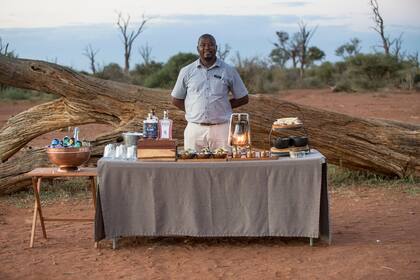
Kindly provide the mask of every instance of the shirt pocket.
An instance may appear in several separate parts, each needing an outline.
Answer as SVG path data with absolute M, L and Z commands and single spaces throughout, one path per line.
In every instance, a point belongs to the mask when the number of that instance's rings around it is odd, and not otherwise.
M 222 96 L 227 96 L 229 89 L 229 85 L 227 80 L 225 80 L 223 76 L 218 76 L 216 75 L 212 77 L 212 83 L 213 91 L 214 95 L 219 97 Z

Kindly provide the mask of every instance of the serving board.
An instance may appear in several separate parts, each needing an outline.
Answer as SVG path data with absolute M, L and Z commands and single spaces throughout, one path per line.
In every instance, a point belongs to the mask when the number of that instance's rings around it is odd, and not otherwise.
M 255 158 L 228 158 L 228 161 L 250 161 L 267 160 L 277 160 L 278 158 L 278 156 L 271 156 L 271 157 Z
M 177 159 L 178 162 L 225 162 L 229 160 L 226 158 L 222 159 L 212 158 L 203 159 L 199 159 L 195 158 L 197 159 Z

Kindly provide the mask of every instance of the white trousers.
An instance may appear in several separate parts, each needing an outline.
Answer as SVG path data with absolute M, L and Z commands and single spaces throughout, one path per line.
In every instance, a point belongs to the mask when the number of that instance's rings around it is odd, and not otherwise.
M 202 148 L 209 147 L 213 151 L 218 148 L 221 147 L 228 149 L 229 123 L 219 124 L 217 125 L 205 126 L 189 122 L 186 127 L 184 131 L 184 150 L 191 149 L 195 149 L 198 153 Z

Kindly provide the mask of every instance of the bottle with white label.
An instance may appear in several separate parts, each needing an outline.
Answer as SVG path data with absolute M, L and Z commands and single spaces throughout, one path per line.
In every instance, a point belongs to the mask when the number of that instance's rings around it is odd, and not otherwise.
M 172 139 L 172 126 L 173 122 L 168 116 L 168 111 L 165 110 L 163 116 L 163 120 L 162 118 L 159 122 L 159 138 L 162 139 Z
M 158 138 L 158 122 L 156 118 L 153 118 L 152 114 L 150 113 L 149 112 L 147 119 L 143 121 L 143 137 L 146 138 L 150 139 L 154 139 Z

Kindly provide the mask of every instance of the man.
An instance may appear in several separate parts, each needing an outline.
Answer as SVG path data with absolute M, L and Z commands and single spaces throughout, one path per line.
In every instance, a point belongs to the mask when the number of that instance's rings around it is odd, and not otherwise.
M 184 149 L 192 149 L 199 151 L 203 148 L 208 147 L 213 150 L 219 147 L 228 148 L 229 122 L 232 113 L 232 109 L 244 105 L 248 103 L 248 92 L 236 69 L 216 57 L 217 47 L 215 38 L 209 34 L 205 34 L 199 37 L 197 49 L 199 55 L 199 59 L 181 69 L 175 86 L 171 94 L 172 98 L 172 103 L 177 107 L 185 112 L 185 116 L 188 123 L 184 133 Z M 233 95 L 229 100 L 229 91 Z

